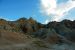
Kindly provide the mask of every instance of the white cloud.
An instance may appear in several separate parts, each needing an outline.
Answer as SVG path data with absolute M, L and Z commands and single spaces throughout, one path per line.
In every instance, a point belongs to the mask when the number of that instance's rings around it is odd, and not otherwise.
M 46 20 L 43 24 L 47 24 L 49 21 L 50 20 Z
M 51 20 L 47 19 L 49 20 L 46 20 L 46 23 L 50 21 L 60 21 L 63 17 L 64 19 L 64 17 L 68 12 L 69 14 L 69 11 L 73 8 L 75 8 L 75 0 L 69 0 L 65 3 L 61 3 L 59 4 L 58 5 L 57 0 L 42 0 L 40 1 L 41 7 L 41 9 L 42 13 L 50 17 L 51 18 L 53 18 Z

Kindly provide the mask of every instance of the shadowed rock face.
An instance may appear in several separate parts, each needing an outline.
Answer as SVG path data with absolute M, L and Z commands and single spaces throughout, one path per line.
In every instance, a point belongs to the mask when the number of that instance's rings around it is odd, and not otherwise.
M 47 24 L 47 27 L 50 28 L 54 28 L 57 34 L 61 35 L 62 36 L 63 36 L 69 40 L 73 42 L 75 42 L 74 37 L 75 39 L 75 30 L 74 32 L 75 28 L 74 29 L 75 25 L 75 21 L 65 20 L 64 20 L 60 22 L 51 22 Z
M 51 22 L 50 22 L 47 24 L 43 24 L 39 23 L 32 18 L 28 19 L 24 18 L 20 18 L 19 20 L 13 21 L 5 21 L 7 20 L 0 19 L 0 37 L 7 37 L 8 32 L 9 33 L 11 33 L 11 35 L 9 35 L 8 36 L 8 40 L 9 38 L 12 40 L 16 39 L 14 40 L 16 41 L 18 39 L 22 40 L 21 41 L 25 39 L 21 38 L 21 36 L 19 33 L 23 34 L 24 35 L 26 35 L 33 36 L 35 39 L 36 37 L 42 39 L 51 43 L 59 43 L 65 41 L 65 39 L 66 39 L 72 42 L 75 42 L 75 38 L 74 40 L 75 36 L 75 21 L 65 20 L 64 20 L 60 22 L 55 22 L 57 21 Z M 5 31 L 7 33 L 5 34 L 7 36 L 4 36 L 1 34 Z M 13 35 L 15 36 L 9 37 L 12 35 Z M 13 37 L 16 36 L 18 37 Z M 14 33 L 15 32 L 17 33 Z M 22 36 L 23 37 L 25 36 Z M 15 39 L 12 39 L 13 38 Z

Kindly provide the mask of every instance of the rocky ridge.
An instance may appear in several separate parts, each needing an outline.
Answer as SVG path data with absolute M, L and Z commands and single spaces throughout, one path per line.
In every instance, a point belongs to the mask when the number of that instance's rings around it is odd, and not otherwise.
M 67 19 L 60 22 L 55 22 L 57 21 L 50 22 L 47 24 L 42 24 L 38 22 L 32 18 L 27 19 L 25 18 L 21 18 L 15 21 L 7 21 L 3 19 L 0 19 L 0 44 L 2 45 L 9 44 L 24 43 L 28 42 L 29 41 L 36 41 L 32 39 L 36 39 L 37 40 L 38 39 L 50 44 L 65 44 L 63 43 L 68 44 L 72 44 L 73 43 L 74 45 L 75 41 L 75 21 L 73 21 L 67 20 Z M 38 44 L 37 42 L 36 44 Z

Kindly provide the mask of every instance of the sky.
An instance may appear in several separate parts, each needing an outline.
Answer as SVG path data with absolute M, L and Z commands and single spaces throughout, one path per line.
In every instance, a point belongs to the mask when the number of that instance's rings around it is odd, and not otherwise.
M 75 0 L 0 0 L 0 18 L 3 18 L 7 20 L 12 20 L 10 21 L 15 20 L 16 20 L 22 17 L 29 18 L 31 17 L 37 21 L 41 23 L 45 24 L 51 21 L 60 21 L 64 19 L 66 19 L 75 20 Z

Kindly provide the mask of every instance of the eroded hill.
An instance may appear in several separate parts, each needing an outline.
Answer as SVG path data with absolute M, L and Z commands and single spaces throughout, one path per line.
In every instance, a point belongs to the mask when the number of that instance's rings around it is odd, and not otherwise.
M 3 19 L 0 19 L 0 46 L 5 45 L 21 44 L 25 44 L 29 42 L 30 43 L 33 44 L 31 45 L 29 44 L 30 46 L 35 47 L 33 45 L 36 44 L 35 46 L 37 45 L 38 46 L 48 48 L 49 44 L 52 44 L 50 45 L 55 44 L 74 44 L 75 42 L 75 21 L 65 20 L 64 20 L 60 22 L 55 22 L 57 21 L 50 22 L 47 24 L 42 24 L 38 22 L 32 18 L 27 19 L 25 18 L 21 18 L 15 21 L 7 21 Z

